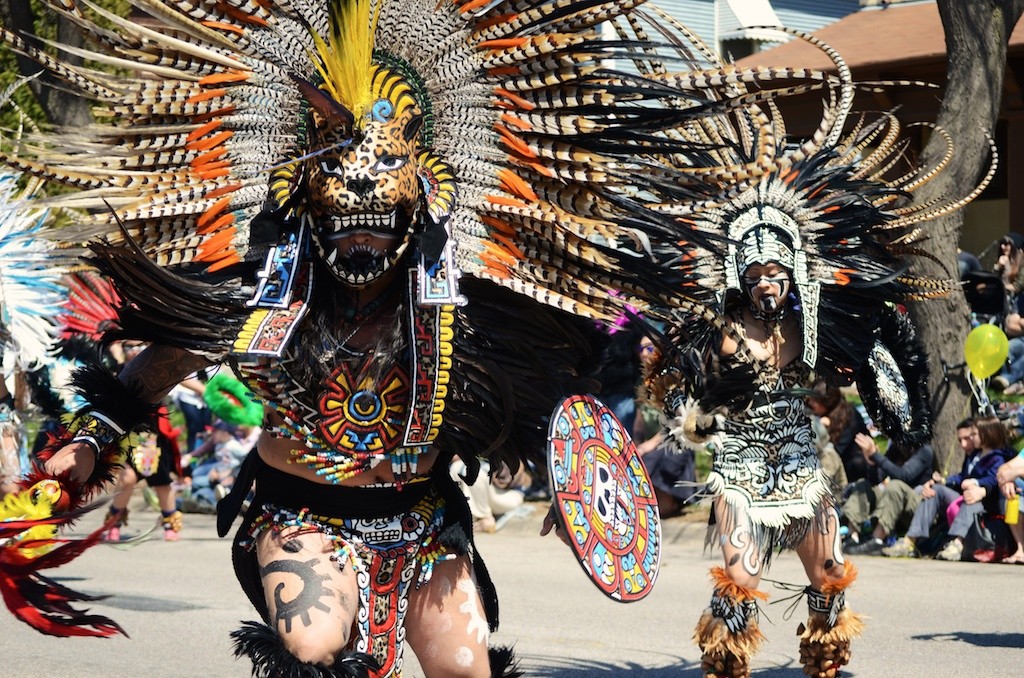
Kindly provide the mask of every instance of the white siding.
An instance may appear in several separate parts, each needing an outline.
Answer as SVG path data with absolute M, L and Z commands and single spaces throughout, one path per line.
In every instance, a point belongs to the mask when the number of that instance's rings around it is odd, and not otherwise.
M 859 10 L 859 0 L 771 0 L 770 4 L 777 14 L 782 25 L 808 32 L 812 32 L 843 17 Z M 654 4 L 686 25 L 698 35 L 710 46 L 719 49 L 718 41 L 720 33 L 733 27 L 716 25 L 716 0 L 649 0 Z M 720 4 L 725 5 L 725 0 L 719 0 Z M 719 14 L 727 14 L 727 10 Z
M 792 28 L 808 32 L 812 32 L 819 29 L 859 10 L 859 0 L 772 0 L 772 4 L 783 25 Z
M 706 43 L 714 49 L 716 48 L 715 16 L 715 0 L 650 0 L 651 4 L 656 5 L 684 24 L 695 33 Z

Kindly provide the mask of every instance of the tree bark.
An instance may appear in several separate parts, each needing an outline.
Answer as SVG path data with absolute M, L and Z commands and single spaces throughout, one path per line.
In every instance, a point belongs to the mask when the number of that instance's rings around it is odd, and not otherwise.
M 1008 40 L 1014 26 L 1024 10 L 1024 0 L 936 0 L 947 44 L 947 86 L 936 123 L 951 134 L 955 145 L 953 162 L 937 178 L 917 192 L 918 202 L 955 200 L 969 192 L 987 169 L 990 161 L 988 135 L 993 134 L 1000 110 Z M 957 468 L 962 459 L 962 452 L 956 443 L 955 426 L 963 418 L 974 415 L 963 354 L 963 343 L 970 330 L 970 311 L 960 287 L 946 298 L 910 304 L 910 310 L 924 342 L 930 353 L 931 387 L 936 418 L 933 442 L 939 468 L 944 472 Z M 916 272 L 943 278 L 957 278 L 956 255 L 963 222 L 962 213 L 958 212 L 923 225 L 930 238 L 927 247 L 930 253 L 949 266 L 947 271 L 925 258 L 915 260 Z M 922 154 L 923 165 L 930 166 L 947 151 L 941 135 L 933 135 Z
M 90 124 L 92 120 L 89 100 L 58 87 L 45 76 L 31 80 L 28 85 L 50 123 L 62 127 L 73 128 Z M 45 46 L 35 37 L 37 18 L 28 0 L 0 0 L 0 18 L 5 28 L 17 34 L 34 47 L 41 49 Z M 61 43 L 77 47 L 83 46 L 83 38 L 76 26 L 66 18 L 50 15 L 46 19 L 57 24 L 57 39 Z M 39 64 L 27 56 L 16 54 L 18 68 L 21 76 L 31 76 L 43 70 Z M 82 63 L 80 57 L 62 53 L 61 58 L 70 63 L 78 65 Z

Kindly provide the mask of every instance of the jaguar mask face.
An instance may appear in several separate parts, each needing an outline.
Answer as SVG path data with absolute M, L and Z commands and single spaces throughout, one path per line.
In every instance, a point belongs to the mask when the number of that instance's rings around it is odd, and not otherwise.
M 410 97 L 400 97 L 398 105 L 383 96 L 377 99 L 362 120 L 355 121 L 354 130 L 337 129 L 318 111 L 313 112 L 315 148 L 323 148 L 335 145 L 335 149 L 307 160 L 307 185 L 316 248 L 336 278 L 345 285 L 360 288 L 371 286 L 383 276 L 403 257 L 409 245 L 420 197 L 417 169 L 418 140 L 422 117 Z

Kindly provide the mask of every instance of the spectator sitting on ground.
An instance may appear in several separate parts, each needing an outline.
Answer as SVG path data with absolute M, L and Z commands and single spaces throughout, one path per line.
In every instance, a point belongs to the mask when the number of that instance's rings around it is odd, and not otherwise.
M 826 421 L 816 415 L 812 415 L 812 429 L 815 435 L 815 442 L 820 466 L 827 480 L 837 494 L 843 494 L 849 484 L 842 460 L 831 441 L 826 425 Z
M 987 512 L 993 514 L 999 513 L 1000 496 L 997 488 L 996 473 L 1010 452 L 1005 428 L 995 416 L 976 420 L 972 431 L 970 419 L 960 423 L 957 429 L 958 440 L 965 453 L 971 446 L 979 450 L 972 454 L 966 454 L 961 473 L 950 476 L 944 480 L 936 473 L 924 486 L 919 503 L 906 536 L 891 546 L 882 549 L 883 555 L 893 557 L 915 557 L 919 555 L 917 541 L 928 537 L 932 526 L 938 515 L 943 514 L 949 506 L 962 496 L 963 504 L 948 530 L 949 541 L 935 556 L 939 560 L 958 561 L 962 559 L 965 538 L 976 516 Z
M 503 516 L 513 511 L 524 503 L 525 497 L 524 489 L 530 485 L 531 479 L 523 467 L 514 477 L 503 464 L 496 474 L 491 475 L 489 462 L 482 461 L 479 473 L 472 484 L 467 483 L 464 477 L 466 466 L 460 459 L 454 459 L 450 467 L 450 474 L 468 500 L 474 523 L 474 532 L 495 532 L 500 526 L 500 521 Z
M 998 468 L 996 478 L 1001 494 L 1005 500 L 1009 500 L 1024 494 L 1024 451 L 1022 451 Z M 1016 550 L 1001 561 L 1008 564 L 1024 564 L 1024 520 L 1018 515 L 1016 522 L 1006 522 L 1016 546 Z
M 203 397 L 207 379 L 207 374 L 204 369 L 190 375 L 172 388 L 168 396 L 172 399 L 184 418 L 187 434 L 186 449 L 191 450 L 196 447 L 198 437 L 211 422 L 211 415 Z
M 1009 296 L 1014 297 L 1020 294 L 1024 288 L 1024 250 L 1024 235 L 1017 233 L 1008 233 L 999 241 L 999 254 L 993 271 L 1000 276 Z
M 192 469 L 191 491 L 188 504 L 189 509 L 213 507 L 226 489 L 233 483 L 233 473 L 249 452 L 236 437 L 238 431 L 237 427 L 222 420 L 218 420 L 213 425 L 210 436 L 213 446 L 212 456 Z
M 1000 391 L 1007 395 L 1019 395 L 1024 393 L 1024 322 L 1019 309 L 1008 314 L 1004 321 L 1004 329 L 1009 339 L 1007 360 L 999 374 L 992 379 L 992 388 L 996 391 Z M 1017 296 L 1017 304 L 1024 304 L 1024 296 Z
M 874 439 L 867 435 L 857 434 L 856 441 L 868 465 L 868 477 L 854 483 L 847 493 L 842 509 L 843 517 L 850 528 L 850 541 L 843 550 L 849 554 L 880 555 L 888 537 L 901 522 L 905 524 L 912 518 L 919 503 L 923 487 L 930 479 L 934 470 L 934 454 L 930 445 L 923 445 L 913 452 L 892 443 L 885 456 L 881 454 Z M 871 530 L 871 537 L 857 545 L 859 531 L 865 526 Z
M 863 455 L 855 443 L 855 437 L 858 433 L 869 434 L 868 429 L 859 411 L 843 395 L 839 389 L 817 386 L 814 394 L 808 397 L 807 403 L 813 414 L 821 418 L 829 431 L 829 438 L 843 462 L 848 482 L 853 483 L 867 476 L 868 467 Z
M 968 273 L 984 271 L 980 261 L 974 254 L 958 248 L 957 255 L 959 277 L 962 281 Z

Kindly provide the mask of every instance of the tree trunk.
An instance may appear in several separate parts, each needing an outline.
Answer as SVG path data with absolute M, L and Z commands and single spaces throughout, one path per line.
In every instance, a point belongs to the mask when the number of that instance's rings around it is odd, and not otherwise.
M 936 123 L 951 134 L 955 145 L 953 162 L 937 178 L 917 192 L 918 202 L 949 201 L 965 195 L 984 173 L 990 161 L 988 135 L 993 134 L 1000 110 L 1008 40 L 1014 26 L 1024 10 L 1024 0 L 938 0 L 937 4 L 945 32 L 947 51 L 947 86 Z M 963 456 L 955 437 L 955 423 L 973 414 L 962 345 L 968 333 L 970 312 L 961 289 L 957 288 L 948 298 L 911 304 L 911 312 L 924 342 L 930 353 L 931 387 L 936 418 L 933 445 L 940 470 L 945 473 L 958 467 Z M 957 277 L 956 257 L 963 221 L 961 212 L 927 223 L 924 227 L 929 237 L 928 250 L 950 268 L 945 271 L 929 259 L 919 258 L 914 262 L 917 272 L 938 277 Z M 930 166 L 946 152 L 945 141 L 937 134 L 932 136 L 922 155 L 924 166 Z
M 31 81 L 28 85 L 50 123 L 62 127 L 74 128 L 90 124 L 92 120 L 89 101 L 60 87 L 54 87 L 45 75 Z M 37 19 L 28 0 L 0 0 L 0 17 L 4 27 L 20 36 L 33 46 L 42 49 L 45 45 L 35 37 Z M 63 44 L 78 47 L 82 46 L 83 40 L 81 33 L 73 23 L 64 17 L 48 15 L 45 20 L 57 23 L 57 40 Z M 42 68 L 36 61 L 17 53 L 16 58 L 21 76 L 29 76 L 40 72 Z M 81 58 L 64 53 L 60 55 L 63 60 L 76 65 L 82 63 Z

